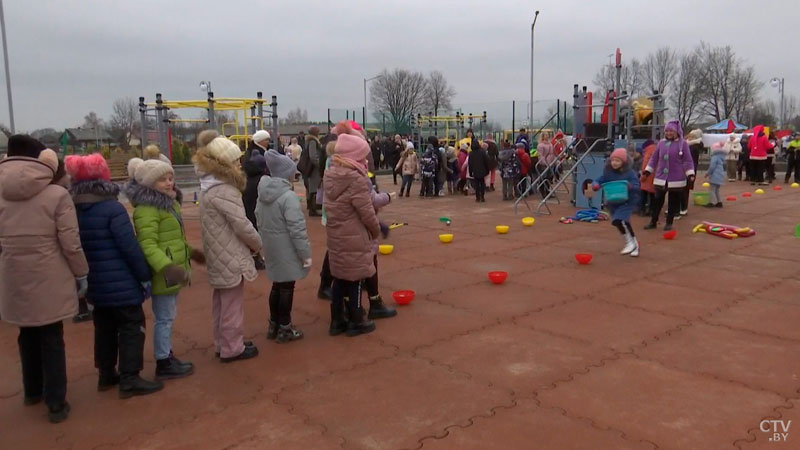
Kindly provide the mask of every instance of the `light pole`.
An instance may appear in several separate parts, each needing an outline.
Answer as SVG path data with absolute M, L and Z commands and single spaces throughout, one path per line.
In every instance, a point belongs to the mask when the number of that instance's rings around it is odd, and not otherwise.
M 367 89 L 366 91 L 367 82 L 371 81 L 380 77 L 381 77 L 381 75 L 377 75 L 375 76 L 367 79 L 366 77 L 364 80 L 363 86 L 364 92 L 364 115 L 363 119 L 364 123 L 362 125 L 366 134 L 367 123 L 366 125 L 368 115 L 367 114 Z
M 536 10 L 534 19 L 531 26 L 531 60 L 530 83 L 530 122 L 533 123 L 533 115 L 534 93 L 534 30 L 537 19 L 540 11 Z
M 9 62 L 7 46 L 6 30 L 4 18 L 3 4 L 1 0 L 0 1 L 0 27 L 2 34 L 2 40 L 4 57 L 5 73 L 8 100 L 9 114 L 10 128 L 13 135 L 15 132 L 15 123 L 14 119 L 12 95 L 10 75 Z
M 200 89 L 206 93 L 211 92 L 211 81 L 201 81 L 199 84 Z
M 770 80 L 771 86 L 779 89 L 780 97 L 779 121 L 778 128 L 781 129 L 783 128 L 784 114 L 784 78 L 779 78 L 775 77 Z

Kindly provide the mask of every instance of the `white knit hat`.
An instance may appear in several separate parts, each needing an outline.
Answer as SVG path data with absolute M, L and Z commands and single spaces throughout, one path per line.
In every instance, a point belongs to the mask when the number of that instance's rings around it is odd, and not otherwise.
M 205 148 L 209 155 L 215 159 L 226 164 L 231 164 L 242 157 L 242 153 L 239 147 L 229 139 L 224 137 L 217 137 L 210 142 Z
M 271 136 L 270 135 L 266 130 L 258 130 L 253 134 L 252 138 L 254 142 L 259 142 L 267 140 L 269 140 Z
M 152 160 L 142 161 L 138 164 L 134 163 L 134 178 L 136 182 L 144 186 L 152 188 L 157 181 L 166 174 L 174 174 L 174 170 L 171 165 L 164 162 L 158 159 L 150 159 Z M 132 159 L 129 163 L 129 170 L 130 172 Z

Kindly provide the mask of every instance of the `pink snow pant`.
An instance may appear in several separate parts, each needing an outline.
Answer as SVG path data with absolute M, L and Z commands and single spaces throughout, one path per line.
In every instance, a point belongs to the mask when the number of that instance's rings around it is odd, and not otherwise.
M 219 351 L 222 358 L 235 357 L 239 355 L 244 351 L 243 328 L 243 317 L 244 281 L 232 288 L 222 289 L 213 289 L 212 308 L 214 339 L 215 348 Z

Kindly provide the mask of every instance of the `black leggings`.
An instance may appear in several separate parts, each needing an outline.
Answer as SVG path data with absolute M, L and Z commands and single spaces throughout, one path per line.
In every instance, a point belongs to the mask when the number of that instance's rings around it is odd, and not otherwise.
M 67 387 L 67 381 L 65 347 L 63 336 L 63 325 L 61 321 L 50 324 L 36 327 L 20 327 L 18 342 L 22 369 L 24 393 L 25 397 L 34 398 L 44 396 L 47 405 L 51 411 L 59 410 L 64 406 Z
M 751 176 L 751 181 L 756 183 L 760 183 L 764 182 L 764 173 L 766 166 L 767 160 L 751 160 L 752 173 Z
M 365 288 L 370 298 L 375 297 L 379 295 L 378 272 L 378 262 L 377 255 L 374 255 L 373 260 L 376 271 L 373 276 L 364 280 Z
M 295 281 L 287 282 L 273 282 L 269 299 L 270 315 L 270 320 L 285 326 L 291 324 L 291 315 L 293 300 L 293 294 L 295 287 Z
M 653 204 L 651 208 L 651 223 L 658 223 L 658 219 L 668 193 L 667 224 L 673 224 L 674 218 L 679 212 L 683 196 L 685 192 L 685 188 L 673 189 L 668 190 L 662 187 L 656 187 Z
M 333 277 L 330 270 L 329 256 L 328 251 L 326 251 L 323 262 L 320 274 L 321 282 L 321 288 L 330 288 L 333 282 Z
M 348 308 L 352 314 L 360 310 L 361 304 L 362 280 L 352 281 L 334 278 L 332 289 L 332 304 L 337 311 L 341 309 L 343 305 L 345 296 L 348 297 Z
M 625 235 L 627 232 L 632 237 L 636 237 L 629 221 L 625 221 L 617 219 L 612 221 L 612 225 L 613 225 L 619 230 L 621 234 Z

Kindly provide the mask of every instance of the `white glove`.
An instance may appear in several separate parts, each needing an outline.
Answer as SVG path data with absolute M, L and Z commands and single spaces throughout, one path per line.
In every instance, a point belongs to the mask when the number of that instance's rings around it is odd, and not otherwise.
M 79 277 L 75 278 L 76 281 L 76 285 L 78 293 L 78 297 L 81 298 L 85 297 L 86 294 L 88 290 L 88 285 L 87 276 L 82 276 L 84 277 Z
M 303 261 L 303 268 L 310 268 L 312 265 L 312 260 L 313 259 L 309 258 Z

